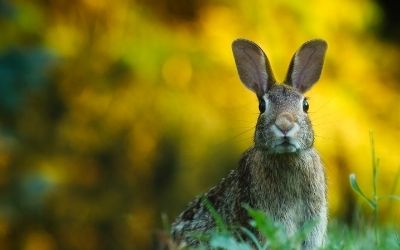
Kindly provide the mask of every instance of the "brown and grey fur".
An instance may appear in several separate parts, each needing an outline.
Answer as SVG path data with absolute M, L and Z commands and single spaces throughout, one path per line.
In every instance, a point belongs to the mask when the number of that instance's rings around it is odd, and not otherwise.
M 303 243 L 302 249 L 314 249 L 323 245 L 326 231 L 327 221 L 326 183 L 323 165 L 317 152 L 313 147 L 314 137 L 312 126 L 307 114 L 303 109 L 304 93 L 319 79 L 327 46 L 323 40 L 313 40 L 303 44 L 295 54 L 290 65 L 288 74 L 283 84 L 277 84 L 273 75 L 266 55 L 254 42 L 238 38 L 232 45 L 235 60 L 240 78 L 245 85 L 255 92 L 260 102 L 265 102 L 265 111 L 260 113 L 257 123 L 254 140 L 254 146 L 247 150 L 241 158 L 238 168 L 234 169 L 217 185 L 190 203 L 188 207 L 178 217 L 172 226 L 172 236 L 174 240 L 182 245 L 194 246 L 198 243 L 191 235 L 197 232 L 206 232 L 215 228 L 215 222 L 202 199 L 206 197 L 227 225 L 239 225 L 248 227 L 249 218 L 242 204 L 247 204 L 251 207 L 264 211 L 270 218 L 284 225 L 287 234 L 291 235 L 301 228 L 307 220 L 317 221 L 316 225 Z

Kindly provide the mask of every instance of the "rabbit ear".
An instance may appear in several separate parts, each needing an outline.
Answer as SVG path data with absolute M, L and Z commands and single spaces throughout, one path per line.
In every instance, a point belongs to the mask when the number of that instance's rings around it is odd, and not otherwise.
M 314 83 L 319 80 L 323 65 L 325 53 L 327 48 L 327 43 L 323 40 L 318 39 L 314 39 L 303 44 L 300 48 L 294 55 L 290 64 L 288 72 L 285 83 L 292 86 L 302 93 L 304 93 L 312 87 Z
M 237 39 L 232 43 L 232 47 L 233 53 L 237 68 L 240 78 L 244 85 L 256 93 L 258 97 L 262 97 L 275 82 L 268 59 L 265 54 L 259 46 L 253 42 L 248 40 L 242 39 Z

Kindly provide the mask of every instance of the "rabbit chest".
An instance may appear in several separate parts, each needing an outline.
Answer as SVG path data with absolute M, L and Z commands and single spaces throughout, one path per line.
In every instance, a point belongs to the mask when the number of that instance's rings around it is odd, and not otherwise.
M 255 152 L 253 164 L 251 168 L 251 173 L 252 183 L 250 189 L 252 205 L 257 208 L 263 210 L 274 220 L 283 224 L 288 234 L 292 234 L 304 224 L 306 220 L 315 219 L 325 216 L 322 211 L 326 211 L 325 180 L 323 169 L 318 155 L 315 151 L 310 149 L 300 154 L 290 155 L 266 155 L 261 152 Z

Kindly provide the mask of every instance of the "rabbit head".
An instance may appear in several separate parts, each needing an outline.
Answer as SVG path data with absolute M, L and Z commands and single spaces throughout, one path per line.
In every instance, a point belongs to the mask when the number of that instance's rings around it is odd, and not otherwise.
M 257 123 L 255 134 L 255 147 L 264 148 L 269 154 L 286 154 L 297 153 L 312 147 L 314 140 L 314 134 L 310 120 L 307 113 L 308 109 L 308 103 L 304 93 L 310 89 L 319 78 L 321 73 L 326 49 L 327 45 L 325 41 L 317 39 L 306 42 L 300 48 L 294 55 L 289 67 L 286 79 L 282 84 L 278 84 L 273 75 L 270 64 L 267 57 L 261 48 L 253 42 L 243 39 L 233 41 L 232 48 L 237 68 L 240 78 L 244 85 L 256 93 L 259 103 L 260 114 Z

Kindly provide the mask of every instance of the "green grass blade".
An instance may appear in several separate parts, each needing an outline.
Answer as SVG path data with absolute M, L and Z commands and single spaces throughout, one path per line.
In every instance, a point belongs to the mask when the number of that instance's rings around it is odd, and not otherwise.
M 370 132 L 371 153 L 371 158 L 372 156 L 371 162 L 372 160 L 373 179 L 373 199 L 376 200 L 377 194 L 377 187 L 378 169 L 378 164 L 379 160 L 376 158 L 375 145 L 374 135 L 373 132 Z
M 277 233 L 279 230 L 272 220 L 269 218 L 267 216 L 264 212 L 254 209 L 246 205 L 244 205 L 245 208 L 252 219 L 251 224 L 252 225 L 258 230 L 259 230 L 261 234 L 267 238 L 275 238 Z
M 370 206 L 374 209 L 376 209 L 376 205 L 375 202 L 368 198 L 362 191 L 358 184 L 356 179 L 356 175 L 353 173 L 349 175 L 349 178 L 350 184 L 353 190 L 360 196 L 365 199 Z
M 252 250 L 251 246 L 244 242 L 239 242 L 236 238 L 231 235 L 228 235 L 218 234 L 211 238 L 210 243 L 211 249 L 217 249 L 236 250 Z
M 209 200 L 205 197 L 202 198 L 202 203 L 204 204 L 211 214 L 211 215 L 215 221 L 217 229 L 222 232 L 226 232 L 228 231 L 228 227 L 227 226 L 224 222 L 222 218 L 218 213 Z
M 240 228 L 243 233 L 252 241 L 258 250 L 265 250 L 266 248 L 266 246 L 264 247 L 261 246 L 260 243 L 257 238 L 254 234 L 254 233 L 249 230 L 248 228 L 242 227 Z

